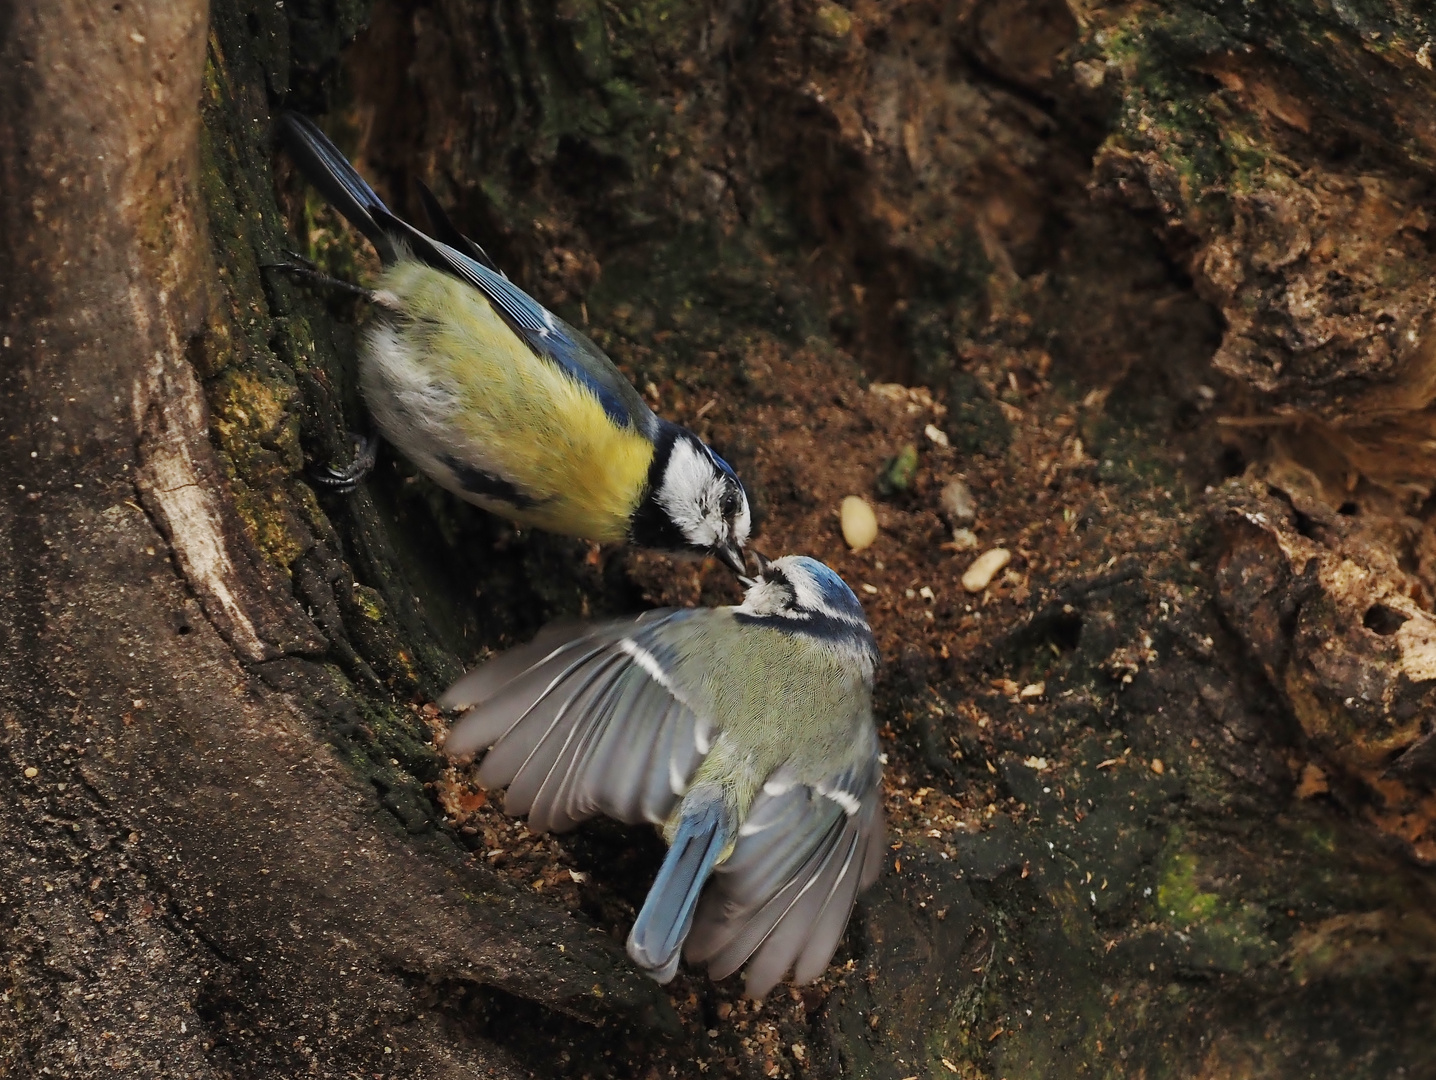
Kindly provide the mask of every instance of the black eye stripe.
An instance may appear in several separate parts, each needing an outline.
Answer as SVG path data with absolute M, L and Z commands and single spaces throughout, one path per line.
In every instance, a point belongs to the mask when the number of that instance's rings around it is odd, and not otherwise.
M 780 585 L 787 590 L 790 596 L 796 597 L 796 591 L 783 570 L 770 568 L 765 575 L 765 581 L 771 583 Z

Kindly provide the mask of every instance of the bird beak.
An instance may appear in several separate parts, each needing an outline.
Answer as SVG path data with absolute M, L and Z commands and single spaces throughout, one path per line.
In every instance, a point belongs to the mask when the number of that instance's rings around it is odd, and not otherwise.
M 750 549 L 749 553 L 753 556 L 758 568 L 757 574 L 753 576 L 747 576 L 743 573 L 738 573 L 738 579 L 745 589 L 750 589 L 761 582 L 765 576 L 771 561 L 760 552 L 755 549 Z
M 713 554 L 740 578 L 746 574 L 747 568 L 742 552 L 731 540 L 713 549 Z

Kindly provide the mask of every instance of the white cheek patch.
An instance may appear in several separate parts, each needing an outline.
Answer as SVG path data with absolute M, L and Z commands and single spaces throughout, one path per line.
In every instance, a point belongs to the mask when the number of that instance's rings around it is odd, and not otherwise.
M 732 539 L 741 547 L 747 544 L 751 528 L 751 513 L 749 503 L 745 493 L 741 500 L 741 506 L 734 523 Z
M 777 583 L 764 580 L 760 580 L 748 589 L 743 602 L 738 609 L 746 614 L 758 616 L 783 615 L 791 615 L 790 598 L 786 589 Z
M 716 509 L 721 505 L 722 480 L 706 453 L 686 439 L 679 439 L 674 445 L 654 499 L 686 539 L 697 546 L 712 547 L 720 541 L 719 527 L 722 521 Z

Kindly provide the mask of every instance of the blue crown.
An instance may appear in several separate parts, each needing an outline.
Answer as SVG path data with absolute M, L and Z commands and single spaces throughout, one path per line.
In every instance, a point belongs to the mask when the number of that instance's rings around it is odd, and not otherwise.
M 736 472 L 725 460 L 709 447 L 704 444 L 700 445 L 704 445 L 709 455 L 722 472 L 736 481 L 738 480 Z
M 817 586 L 825 602 L 837 610 L 850 610 L 855 616 L 864 617 L 861 605 L 854 593 L 835 571 L 822 562 L 807 556 L 799 556 L 796 561 L 809 575 Z

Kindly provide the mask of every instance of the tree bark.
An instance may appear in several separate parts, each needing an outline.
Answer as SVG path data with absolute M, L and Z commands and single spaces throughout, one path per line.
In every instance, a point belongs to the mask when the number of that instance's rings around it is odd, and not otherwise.
M 476 985 L 537 1000 L 587 1020 L 666 1007 L 649 984 L 573 923 L 462 863 L 452 842 L 407 833 L 368 778 L 349 766 L 315 723 L 317 702 L 343 710 L 344 681 L 319 663 L 328 643 L 244 529 L 210 436 L 208 406 L 195 369 L 224 301 L 199 190 L 200 97 L 209 17 L 204 3 L 22 4 L 8 13 L 4 48 L 5 228 L 10 256 L 4 276 L 3 604 L 4 843 L 5 1075 L 215 1076 L 390 1073 L 521 1075 L 508 1055 L 481 1035 L 455 1039 L 419 993 L 435 981 Z
M 1436 960 L 1431 868 L 1436 859 L 1436 551 L 1430 446 L 1436 26 L 1418 5 L 1014 2 L 603 3 L 586 0 L 427 0 L 415 3 L 0 0 L 0 216 L 9 259 L 0 272 L 0 615 L 5 814 L 0 817 L 0 1075 L 275 1076 L 1196 1076 L 1427 1075 Z M 599 828 L 533 851 L 549 861 L 527 878 L 497 814 L 435 750 L 435 693 L 482 650 L 521 640 L 548 617 L 733 599 L 720 574 L 513 530 L 453 501 L 391 457 L 352 499 L 315 495 L 303 466 L 342 460 L 363 417 L 353 376 L 354 306 L 301 287 L 271 267 L 293 246 L 340 274 L 363 275 L 368 255 L 271 151 L 270 120 L 285 106 L 321 115 L 396 209 L 414 211 L 420 177 L 525 287 L 597 338 L 666 414 L 693 425 L 740 468 L 764 520 L 763 549 L 818 553 L 860 584 L 888 665 L 879 690 L 894 852 L 827 979 L 755 1008 L 694 972 L 664 990 L 634 974 L 619 944 L 653 864 L 651 843 Z M 941 489 L 960 474 L 979 506 L 973 542 L 1012 549 L 1011 571 L 975 597 L 957 585 L 969 555 L 939 515 Z M 878 502 L 884 540 L 865 555 L 843 548 L 831 512 L 853 490 Z

